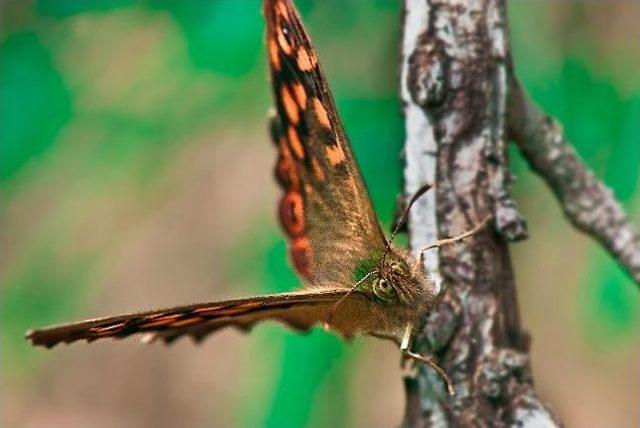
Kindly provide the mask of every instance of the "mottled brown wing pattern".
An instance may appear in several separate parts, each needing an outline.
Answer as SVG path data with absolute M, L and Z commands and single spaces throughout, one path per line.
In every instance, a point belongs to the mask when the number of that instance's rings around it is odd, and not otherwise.
M 61 342 L 68 343 L 83 340 L 90 342 L 105 338 L 122 338 L 141 333 L 150 333 L 152 339 L 159 339 L 168 343 L 181 336 L 188 335 L 199 341 L 209 334 L 221 328 L 232 325 L 246 330 L 258 322 L 266 320 L 280 321 L 296 329 L 307 330 L 315 324 L 326 321 L 329 313 L 346 292 L 342 290 L 318 290 L 290 293 L 184 306 L 135 314 L 103 318 L 62 325 L 28 332 L 27 337 L 33 344 L 50 348 Z
M 290 253 L 295 268 L 311 283 L 328 281 L 349 286 L 358 263 L 384 247 L 385 240 L 345 134 L 326 80 L 299 15 L 289 0 L 265 0 L 264 11 L 267 24 L 266 40 L 276 111 L 272 121 L 272 136 L 279 153 L 276 168 L 277 178 L 284 191 L 279 207 L 279 218 L 290 241 Z

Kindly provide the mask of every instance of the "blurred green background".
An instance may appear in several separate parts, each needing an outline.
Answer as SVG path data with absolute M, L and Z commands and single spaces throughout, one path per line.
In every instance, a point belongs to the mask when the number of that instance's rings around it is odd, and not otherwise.
M 389 344 L 360 340 L 348 345 L 321 330 L 301 337 L 276 326 L 262 326 L 246 337 L 234 331 L 225 332 L 197 347 L 185 340 L 170 348 L 140 346 L 135 340 L 59 347 L 51 352 L 30 348 L 22 337 L 26 328 L 82 318 L 226 297 L 292 289 L 298 282 L 288 266 L 285 246 L 274 216 L 278 190 L 270 178 L 275 154 L 266 132 L 266 112 L 271 105 L 263 43 L 264 26 L 258 0 L 127 1 L 14 0 L 1 2 L 0 57 L 0 143 L 2 206 L 1 311 L 2 427 L 73 426 L 110 427 L 167 426 L 396 426 L 401 418 L 404 400 L 396 350 Z M 531 239 L 513 247 L 523 323 L 533 336 L 533 367 L 538 390 L 569 426 L 638 426 L 640 297 L 637 288 L 599 247 L 569 226 L 547 189 L 513 149 L 514 194 L 530 225 Z M 640 216 L 640 55 L 640 5 L 636 2 L 532 2 L 521 0 L 508 3 L 516 71 L 533 98 L 561 121 L 583 159 L 613 190 L 637 223 Z M 299 1 L 298 5 L 316 45 L 380 218 L 388 229 L 396 195 L 401 188 L 403 126 L 397 92 L 397 48 L 401 8 L 399 1 Z

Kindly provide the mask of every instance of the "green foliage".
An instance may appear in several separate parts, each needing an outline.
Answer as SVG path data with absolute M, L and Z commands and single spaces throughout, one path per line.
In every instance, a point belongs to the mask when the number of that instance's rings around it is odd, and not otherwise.
M 37 0 L 37 10 L 40 15 L 50 17 L 54 17 L 60 19 L 71 17 L 75 15 L 99 11 L 106 12 L 122 7 L 131 6 L 135 4 L 135 0 L 95 0 L 87 1 L 65 0 Z
M 24 262 L 29 268 L 20 270 L 16 276 L 4 281 L 0 303 L 0 323 L 3 327 L 0 333 L 3 345 L 2 350 L 2 361 L 3 369 L 11 369 L 10 373 L 17 375 L 16 370 L 23 371 L 31 367 L 38 355 L 24 338 L 25 331 L 34 326 L 56 323 L 62 316 L 71 312 L 85 300 L 89 291 L 84 286 L 89 279 L 91 259 L 79 259 L 65 266 L 56 255 L 51 253 L 47 245 L 41 245 L 32 250 L 29 256 Z
M 397 194 L 401 194 L 402 174 L 402 164 L 400 158 L 403 142 L 403 124 L 400 113 L 401 109 L 399 99 L 376 98 L 374 93 L 370 98 L 348 99 L 338 98 L 338 106 L 349 136 L 358 162 L 361 166 L 362 174 L 376 210 L 383 224 L 391 224 Z
M 636 336 L 640 319 L 640 304 L 638 300 L 637 289 L 631 286 L 628 277 L 621 269 L 611 262 L 609 255 L 600 250 L 593 250 L 595 262 L 591 268 L 587 270 L 584 288 L 581 292 L 579 314 L 584 326 L 584 335 L 591 345 L 602 350 L 610 350 L 615 347 L 628 347 Z
M 0 55 L 2 62 L 0 69 L 0 115 L 4 124 L 0 128 L 0 156 L 2 160 L 2 167 L 0 171 L 0 179 L 5 180 L 27 163 L 32 157 L 52 146 L 61 127 L 71 119 L 72 96 L 55 66 L 50 54 L 40 41 L 36 34 L 28 32 L 11 35 L 0 44 Z
M 175 17 L 185 35 L 191 59 L 197 68 L 210 69 L 219 73 L 231 76 L 243 76 L 255 68 L 258 63 L 257 59 L 264 56 L 264 51 L 255 48 L 261 45 L 263 26 L 261 11 L 261 2 L 257 0 L 221 0 L 217 1 L 199 0 L 189 2 L 160 0 L 152 2 L 152 6 L 161 10 L 166 9 Z

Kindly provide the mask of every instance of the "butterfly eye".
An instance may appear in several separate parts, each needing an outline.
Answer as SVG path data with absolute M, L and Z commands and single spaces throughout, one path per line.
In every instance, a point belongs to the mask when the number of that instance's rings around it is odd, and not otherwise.
M 383 278 L 379 278 L 374 284 L 374 292 L 376 296 L 384 300 L 390 300 L 395 294 L 395 288 L 387 280 Z

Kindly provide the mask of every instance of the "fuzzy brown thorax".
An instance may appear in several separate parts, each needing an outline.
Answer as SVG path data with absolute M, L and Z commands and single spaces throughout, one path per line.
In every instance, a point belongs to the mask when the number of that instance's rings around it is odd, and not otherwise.
M 354 276 L 358 282 L 357 289 L 371 296 L 372 300 L 388 310 L 400 312 L 405 315 L 400 317 L 404 321 L 416 322 L 418 318 L 432 307 L 436 297 L 434 284 L 419 262 L 408 251 L 392 245 L 385 254 L 374 254 L 368 259 L 363 261 Z

